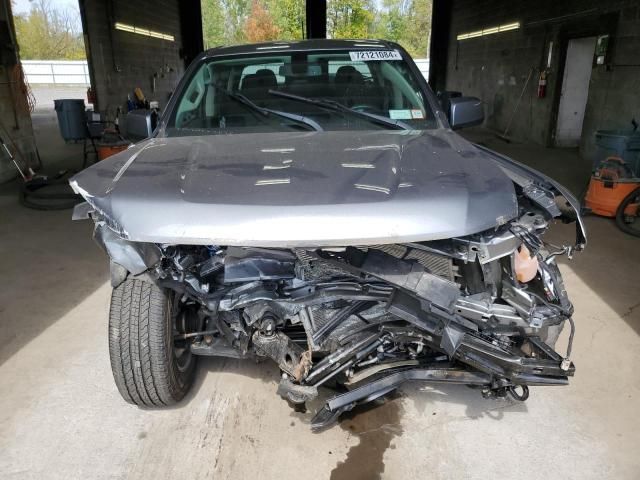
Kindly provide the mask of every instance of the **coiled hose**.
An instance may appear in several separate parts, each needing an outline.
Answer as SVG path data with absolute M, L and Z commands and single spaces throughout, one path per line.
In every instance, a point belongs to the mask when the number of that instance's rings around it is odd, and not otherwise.
M 70 209 L 82 201 L 82 197 L 74 193 L 68 183 L 68 174 L 65 172 L 53 178 L 43 177 L 38 177 L 26 181 L 21 187 L 19 193 L 19 200 L 22 205 L 29 208 L 48 211 Z

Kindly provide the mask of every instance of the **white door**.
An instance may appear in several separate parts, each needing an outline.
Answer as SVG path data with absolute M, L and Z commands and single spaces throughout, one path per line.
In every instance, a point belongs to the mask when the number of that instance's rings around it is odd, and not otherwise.
M 555 144 L 562 147 L 574 147 L 579 145 L 588 95 L 589 85 L 596 42 L 596 37 L 589 37 L 569 40 L 562 84 L 556 131 Z

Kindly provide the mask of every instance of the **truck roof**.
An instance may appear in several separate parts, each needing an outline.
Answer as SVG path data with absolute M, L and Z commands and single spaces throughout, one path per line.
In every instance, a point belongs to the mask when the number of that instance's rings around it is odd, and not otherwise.
M 356 48 L 360 50 L 363 49 L 397 48 L 397 44 L 385 40 L 363 39 L 338 40 L 334 39 L 309 39 L 305 40 L 283 41 L 277 41 L 229 46 L 219 46 L 207 50 L 205 56 L 209 57 L 221 55 L 230 55 L 237 54 L 295 51 L 306 51 Z

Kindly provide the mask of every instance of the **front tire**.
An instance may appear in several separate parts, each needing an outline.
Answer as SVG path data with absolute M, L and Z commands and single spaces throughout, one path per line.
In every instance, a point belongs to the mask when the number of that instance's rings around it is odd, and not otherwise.
M 109 319 L 109 348 L 112 370 L 115 382 L 121 395 L 128 402 L 143 407 L 161 407 L 175 404 L 183 398 L 193 382 L 197 358 L 187 350 L 177 350 L 174 345 L 174 301 L 172 292 L 147 282 L 129 278 L 112 290 Z

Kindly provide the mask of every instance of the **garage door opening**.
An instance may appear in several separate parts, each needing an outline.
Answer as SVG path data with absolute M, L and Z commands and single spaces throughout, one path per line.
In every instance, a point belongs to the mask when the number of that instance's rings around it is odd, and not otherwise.
M 38 0 L 34 1 L 23 0 L 14 2 L 13 8 L 16 37 L 19 47 L 21 64 L 32 93 L 30 100 L 35 104 L 31 106 L 38 110 L 52 110 L 54 98 L 85 98 L 90 82 L 78 2 L 74 0 Z
M 596 37 L 586 37 L 569 40 L 567 49 L 556 128 L 555 145 L 561 147 L 577 147 L 580 142 L 588 96 L 590 80 L 592 71 L 593 59 L 596 43 Z

